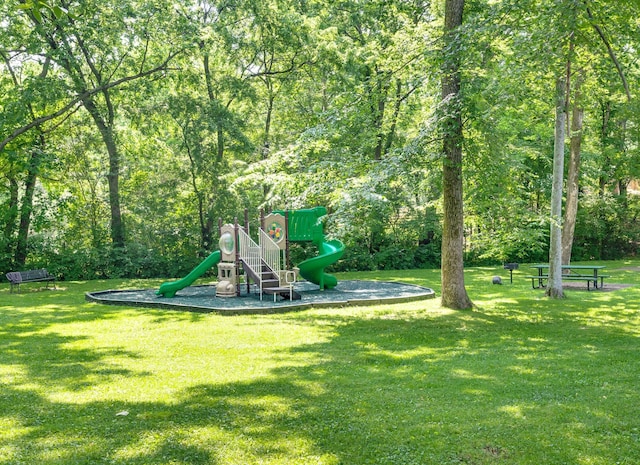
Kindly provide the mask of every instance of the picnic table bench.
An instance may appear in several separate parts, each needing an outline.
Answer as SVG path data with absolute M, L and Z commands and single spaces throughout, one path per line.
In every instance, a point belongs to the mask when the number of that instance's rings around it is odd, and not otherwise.
M 36 270 L 30 270 L 6 273 L 6 276 L 10 283 L 10 293 L 14 292 L 14 289 L 19 291 L 21 284 L 31 282 L 46 282 L 47 287 L 48 289 L 49 282 L 52 282 L 55 289 L 55 276 L 51 275 L 46 269 L 38 269 Z
M 604 286 L 604 279 L 610 277 L 610 275 L 601 274 L 598 272 L 606 267 L 599 265 L 562 265 L 562 281 L 583 281 L 587 283 L 587 290 L 591 290 L 592 283 L 595 290 Z M 541 264 L 539 265 L 532 265 L 531 267 L 538 270 L 538 274 L 524 277 L 532 280 L 532 288 L 537 289 L 542 287 L 546 287 L 545 282 L 549 278 L 548 274 L 549 264 Z

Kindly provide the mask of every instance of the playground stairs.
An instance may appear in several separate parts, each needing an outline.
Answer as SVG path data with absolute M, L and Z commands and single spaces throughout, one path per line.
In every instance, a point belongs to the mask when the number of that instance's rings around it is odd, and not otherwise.
M 274 301 L 277 295 L 289 300 L 298 300 L 302 297 L 289 286 L 280 286 L 280 280 L 274 271 L 261 259 L 260 270 L 255 270 L 248 262 L 243 259 L 241 259 L 246 275 L 259 287 L 261 294 L 261 298 L 263 293 L 265 294 L 274 295 Z
M 289 287 L 283 287 L 266 288 L 262 291 L 267 294 L 273 294 L 275 301 L 275 296 L 280 295 L 283 299 L 288 300 L 301 300 L 301 295 L 297 292 Z

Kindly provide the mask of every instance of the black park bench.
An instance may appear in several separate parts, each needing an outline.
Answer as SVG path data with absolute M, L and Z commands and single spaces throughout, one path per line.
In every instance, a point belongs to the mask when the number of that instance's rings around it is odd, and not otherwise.
M 32 282 L 47 282 L 47 289 L 50 281 L 52 282 L 55 289 L 55 276 L 51 275 L 46 269 L 39 269 L 37 270 L 30 270 L 6 273 L 6 276 L 10 283 L 10 292 L 14 292 L 14 289 L 19 291 L 21 284 Z

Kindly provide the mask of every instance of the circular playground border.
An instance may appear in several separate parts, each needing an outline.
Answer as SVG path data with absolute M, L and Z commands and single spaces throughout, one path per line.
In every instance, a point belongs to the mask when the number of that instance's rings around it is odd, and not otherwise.
M 292 301 L 281 299 L 274 300 L 272 296 L 266 295 L 261 299 L 258 292 L 247 292 L 245 284 L 240 287 L 242 291 L 240 297 L 216 297 L 216 284 L 186 287 L 171 298 L 155 295 L 156 289 L 112 290 L 89 292 L 84 295 L 87 301 L 110 305 L 122 305 L 205 313 L 216 313 L 228 315 L 241 314 L 263 314 L 294 311 L 311 308 L 357 306 L 379 304 L 401 303 L 435 298 L 435 292 L 430 288 L 398 282 L 354 280 L 350 281 L 340 281 L 334 289 L 320 290 L 317 285 L 306 282 L 295 283 L 294 290 L 302 295 L 301 299 Z

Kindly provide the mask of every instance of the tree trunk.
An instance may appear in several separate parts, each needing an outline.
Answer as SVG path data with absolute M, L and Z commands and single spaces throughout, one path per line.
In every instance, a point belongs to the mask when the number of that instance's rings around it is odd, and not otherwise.
M 262 150 L 262 160 L 265 160 L 269 158 L 270 152 L 271 125 L 274 106 L 275 96 L 273 91 L 273 87 L 270 81 L 267 81 L 268 94 L 267 109 L 265 119 L 264 134 Z M 264 200 L 266 201 L 270 188 L 268 184 L 264 182 L 262 192 Z
M 3 230 L 3 234 L 6 245 L 6 251 L 7 255 L 14 255 L 11 252 L 12 246 L 11 246 L 18 216 L 19 185 L 14 172 L 10 172 L 8 175 L 8 181 L 9 199 L 6 210 L 3 214 L 2 220 L 5 222 Z
M 389 86 L 387 73 L 379 71 L 376 71 L 375 77 L 376 81 L 375 90 L 371 91 L 373 100 L 372 104 L 373 120 L 373 124 L 376 131 L 376 145 L 374 149 L 374 160 L 380 161 L 384 154 L 384 141 L 385 135 L 383 130 L 383 126 L 386 108 L 386 103 Z
M 224 148 L 225 141 L 224 132 L 220 123 L 219 122 L 217 129 L 217 161 L 219 162 L 223 160 L 225 146 Z
M 608 98 L 606 101 L 601 103 L 601 129 L 600 133 L 601 151 L 605 154 L 605 158 L 602 163 L 603 169 L 600 170 L 600 174 L 598 179 L 599 193 L 600 197 L 604 197 L 606 190 L 607 183 L 609 182 L 609 178 L 606 173 L 610 164 L 607 147 L 609 143 L 610 131 L 609 127 L 611 118 L 611 102 Z
M 579 179 L 581 156 L 581 150 L 582 134 L 584 110 L 581 104 L 581 94 L 580 89 L 581 81 L 579 77 L 575 82 L 574 95 L 574 101 L 571 122 L 570 147 L 570 156 L 566 190 L 566 202 L 562 235 L 562 264 L 567 265 L 571 262 L 571 255 L 575 229 L 578 206 L 579 190 Z
M 556 83 L 556 108 L 553 167 L 553 176 L 551 202 L 549 265 L 548 285 L 546 295 L 552 298 L 564 298 L 562 283 L 562 204 L 564 165 L 565 129 L 566 119 L 566 78 L 559 78 Z
M 388 132 L 386 136 L 386 140 L 384 148 L 383 155 L 386 155 L 390 150 L 392 146 L 394 140 L 397 124 L 399 117 L 402 103 L 405 98 L 413 92 L 413 90 L 409 90 L 403 97 L 402 93 L 402 82 L 400 79 L 396 79 L 396 90 L 393 114 L 392 114 L 390 127 Z
M 263 142 L 262 153 L 262 160 L 269 158 L 270 152 L 271 125 L 274 106 L 275 97 L 271 86 L 269 86 L 269 94 L 267 104 L 267 109 L 265 117 L 264 130 Z
M 213 79 L 211 74 L 209 54 L 205 50 L 205 45 L 204 41 L 200 41 L 200 48 L 203 53 L 203 69 L 207 91 L 207 95 L 210 102 L 214 102 L 216 99 L 213 84 Z M 222 161 L 224 154 L 224 132 L 220 121 L 217 122 L 217 148 L 216 152 L 218 161 Z
M 472 307 L 472 303 L 467 294 L 464 282 L 463 247 L 464 241 L 462 168 L 462 145 L 463 139 L 461 110 L 459 101 L 461 82 L 459 71 L 460 64 L 459 47 L 460 36 L 455 36 L 455 31 L 462 24 L 464 0 L 445 0 L 445 41 L 455 44 L 449 50 L 443 52 L 444 58 L 442 84 L 442 103 L 445 116 L 442 123 L 444 136 L 443 151 L 443 206 L 442 261 L 441 265 L 442 295 L 441 302 L 444 307 L 456 309 L 467 309 Z
M 109 169 L 107 176 L 109 191 L 109 200 L 111 216 L 111 235 L 112 243 L 115 248 L 125 248 L 125 237 L 124 226 L 121 212 L 119 191 L 120 157 L 113 131 L 112 124 L 108 124 L 91 98 L 87 98 L 82 101 L 84 106 L 92 117 L 98 128 L 107 149 L 109 162 Z
M 34 147 L 28 163 L 28 169 L 24 183 L 25 189 L 20 210 L 20 219 L 15 254 L 15 265 L 20 268 L 24 268 L 28 252 L 28 240 L 33 208 L 33 200 L 41 159 L 41 150 L 44 145 L 44 137 L 40 134 L 40 139 L 37 145 Z
M 1 249 L 0 250 L 0 266 L 8 270 L 14 266 L 12 262 L 15 252 L 15 247 L 14 236 L 18 215 L 19 184 L 15 174 L 11 167 L 8 174 L 8 182 L 9 198 L 6 209 L 1 214 L 1 219 L 4 223 L 3 228 L 3 236 L 0 240 Z

